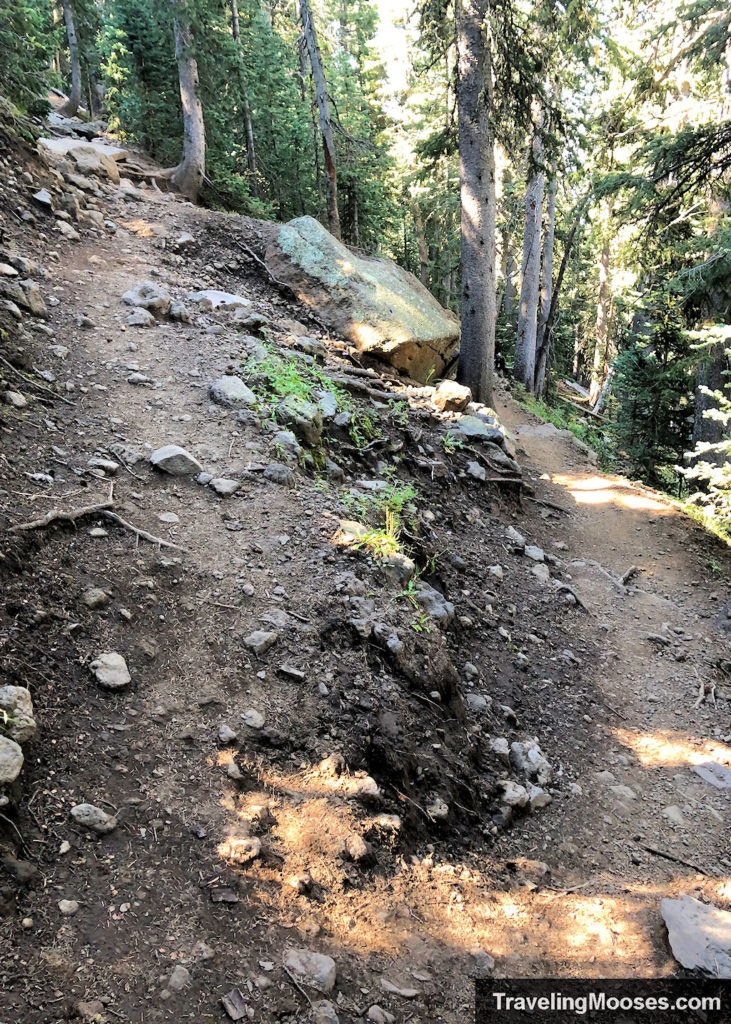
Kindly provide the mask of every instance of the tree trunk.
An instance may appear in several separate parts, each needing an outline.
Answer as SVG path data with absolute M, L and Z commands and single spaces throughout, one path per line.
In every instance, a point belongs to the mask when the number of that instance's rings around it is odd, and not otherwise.
M 540 297 L 540 314 L 537 333 L 534 389 L 535 395 L 540 396 L 544 387 L 550 344 L 550 338 L 546 330 L 552 300 L 556 194 L 557 181 L 554 174 L 551 178 L 548 188 L 547 215 L 543 244 Z
M 610 235 L 609 226 L 613 210 L 613 200 L 610 199 L 607 205 L 607 213 L 602 250 L 599 265 L 599 288 L 597 304 L 596 335 L 590 390 L 590 404 L 594 406 L 601 391 L 609 355 L 610 334 L 609 330 L 611 298 L 610 267 Z
M 327 88 L 319 46 L 308 0 L 300 0 L 300 12 L 305 40 L 310 60 L 315 88 L 316 99 L 319 115 L 326 175 L 326 193 L 329 229 L 332 235 L 340 241 L 341 233 L 337 194 L 337 177 L 335 149 Z
M 174 12 L 174 26 L 175 48 L 182 108 L 184 133 L 182 159 L 173 172 L 171 180 L 182 193 L 193 202 L 197 202 L 200 189 L 205 176 L 205 161 L 206 149 L 205 130 L 202 107 L 198 91 L 199 85 L 197 63 L 192 50 L 193 38 L 190 23 L 180 21 L 180 0 L 171 0 Z
M 244 121 L 247 157 L 247 164 L 253 196 L 258 197 L 259 193 L 257 174 L 257 168 L 253 128 L 247 90 L 245 73 L 243 65 L 243 49 L 240 38 L 240 26 L 238 6 L 238 0 L 231 0 L 232 28 L 232 34 L 240 55 L 239 71 L 239 83 Z
M 413 206 L 413 215 L 417 241 L 420 270 L 419 274 L 421 283 L 427 287 L 429 258 L 428 249 L 424 233 L 424 226 L 420 208 L 418 202 L 414 201 Z
M 493 404 L 492 385 L 494 362 L 496 309 L 495 236 L 496 202 L 493 115 L 493 77 L 490 45 L 485 33 L 489 0 L 457 0 L 458 102 L 458 121 L 461 215 L 460 234 L 462 271 L 461 294 L 461 343 L 458 370 L 458 381 L 470 387 L 475 401 Z
M 63 116 L 72 117 L 76 115 L 81 104 L 82 96 L 82 78 L 79 45 L 76 30 L 74 12 L 71 0 L 63 0 L 63 14 L 66 28 L 69 50 L 69 56 L 71 71 L 71 91 L 67 102 L 60 108 L 60 112 Z
M 703 360 L 698 366 L 696 382 L 693 439 L 694 446 L 702 442 L 715 444 L 721 441 L 727 428 L 722 421 L 704 414 L 708 411 L 718 409 L 719 403 L 715 394 L 708 394 L 702 389 L 706 388 L 715 393 L 720 392 L 730 395 L 731 390 L 726 372 L 729 361 L 726 350 L 727 346 L 721 342 L 710 347 L 704 354 Z M 694 456 L 691 462 L 706 461 L 720 466 L 727 459 L 723 452 L 708 451 L 699 456 Z
M 514 378 L 532 392 L 534 386 L 536 353 L 540 263 L 540 248 L 544 186 L 543 155 L 543 146 L 540 134 L 542 114 L 537 120 L 532 143 L 533 162 L 526 190 L 521 290 L 516 347 L 513 371 Z
M 515 311 L 516 288 L 515 283 L 516 262 L 512 243 L 507 228 L 503 234 L 504 278 L 505 284 L 503 296 L 503 312 L 507 322 L 512 323 Z

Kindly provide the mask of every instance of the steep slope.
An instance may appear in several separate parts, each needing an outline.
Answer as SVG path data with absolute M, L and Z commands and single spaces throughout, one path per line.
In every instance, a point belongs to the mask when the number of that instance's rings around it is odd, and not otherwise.
M 709 558 L 727 571 L 728 560 L 673 511 L 623 482 L 606 482 L 566 441 L 533 437 L 507 395 L 500 413 L 524 448 L 537 499 L 566 507 L 567 514 L 520 496 L 513 472 L 490 467 L 483 447 L 434 406 L 435 393 L 356 366 L 346 349 L 261 275 L 266 225 L 195 209 L 151 188 L 100 188 L 95 201 L 107 228 L 88 221 L 77 241 L 51 234 L 52 220 L 28 202 L 42 175 L 31 165 L 8 176 L 15 218 L 3 238 L 10 259 L 25 258 L 48 315 L 4 320 L 2 385 L 27 403 L 3 404 L 0 498 L 3 537 L 0 665 L 4 683 L 30 687 L 38 726 L 10 805 L 3 809 L 1 1008 L 8 1020 L 49 1022 L 73 1015 L 99 1020 L 262 1019 L 462 1021 L 471 1014 L 472 974 L 649 974 L 673 969 L 657 907 L 659 894 L 693 890 L 724 903 L 726 796 L 691 774 L 694 757 L 729 763 L 721 725 L 723 633 L 709 631 L 712 593 L 700 569 Z M 281 394 L 302 400 L 302 389 L 329 389 L 339 408 L 327 410 L 322 443 L 282 437 Z M 103 513 L 10 533 L 52 509 L 68 511 L 107 500 L 112 483 L 115 514 L 173 547 L 161 548 Z M 184 447 L 219 486 L 153 470 L 149 454 L 170 443 Z M 121 298 L 145 279 L 187 309 L 152 316 L 151 325 Z M 116 692 L 101 688 L 89 666 L 109 651 L 123 655 L 132 680 Z M 71 807 L 87 802 L 116 817 L 116 827 L 100 836 L 70 816 Z M 672 567 L 623 587 L 613 577 L 663 551 Z M 214 310 L 186 296 L 211 287 L 243 297 L 251 305 Z M 255 394 L 236 408 L 213 382 L 236 372 Z M 695 702 L 695 669 L 718 683 L 719 706 Z M 702 866 L 708 878 L 642 850 L 641 840 Z M 383 521 L 386 511 L 400 518 L 399 552 Z M 680 803 L 680 819 L 658 828 L 658 811 Z M 548 762 L 524 765 L 534 737 Z M 523 804 L 530 791 L 536 809 L 509 812 L 506 797 Z M 354 545 L 343 519 L 366 528 Z M 292 949 L 334 958 L 313 964 Z M 581 503 L 586 493 L 603 495 L 605 503 Z M 321 969 L 319 993 L 306 972 Z

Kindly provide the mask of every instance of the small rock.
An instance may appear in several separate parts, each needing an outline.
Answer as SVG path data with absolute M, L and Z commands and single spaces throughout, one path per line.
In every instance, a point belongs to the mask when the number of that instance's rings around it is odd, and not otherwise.
M 443 626 L 447 626 L 453 621 L 455 614 L 454 605 L 450 602 L 438 591 L 423 581 L 418 581 L 414 588 L 414 597 L 416 601 L 427 613 L 430 617 Z
M 257 630 L 245 637 L 243 643 L 250 649 L 259 656 L 263 655 L 273 647 L 278 639 L 278 633 L 274 631 Z
M 545 554 L 542 548 L 535 545 L 525 545 L 524 552 L 525 556 L 536 562 L 543 562 L 545 559 Z
M 339 1018 L 336 1012 L 335 1006 L 329 1001 L 323 1000 L 312 1003 L 313 1020 L 315 1024 L 339 1024 Z
M 171 511 L 166 511 L 158 514 L 159 521 L 165 524 L 173 525 L 178 524 L 180 520 L 178 515 Z
M 117 826 L 117 819 L 103 810 L 89 803 L 82 803 L 72 807 L 70 813 L 72 818 L 81 826 L 101 835 L 113 831 Z
M 139 307 L 131 311 L 126 318 L 125 322 L 127 326 L 147 328 L 153 326 L 156 322 L 155 318 L 151 312 L 145 308 Z
M 383 991 L 389 994 L 396 995 L 406 999 L 415 999 L 419 994 L 418 990 L 410 987 L 402 987 L 384 978 L 380 978 L 380 986 Z
M 75 900 L 69 900 L 63 899 L 58 902 L 58 906 L 60 913 L 64 916 L 74 916 L 80 908 L 80 904 Z
M 466 471 L 468 475 L 477 480 L 483 482 L 486 480 L 486 469 L 479 463 L 475 461 L 469 461 Z
M 304 949 L 294 948 L 287 951 L 284 960 L 285 966 L 300 984 L 313 988 L 324 993 L 330 992 L 335 985 L 337 970 L 335 962 L 331 957 Z
M 173 969 L 166 985 L 170 991 L 177 992 L 181 991 L 189 986 L 191 982 L 191 977 L 189 971 L 183 966 L 178 964 Z
M 322 433 L 323 425 L 322 413 L 318 407 L 297 395 L 287 395 L 276 407 L 275 414 L 277 421 L 285 426 L 290 427 L 297 437 L 312 447 L 319 442 Z
M 227 745 L 235 742 L 237 738 L 237 733 L 226 724 L 222 724 L 219 728 L 218 733 L 218 739 L 222 744 Z
M 258 402 L 256 396 L 240 377 L 233 375 L 224 375 L 211 384 L 209 390 L 210 397 L 215 403 L 229 408 L 254 405 Z
M 21 771 L 24 759 L 21 748 L 17 742 L 5 736 L 0 735 L 0 786 L 11 784 L 16 780 Z
M 265 469 L 263 474 L 264 478 L 272 482 L 283 486 L 292 487 L 295 485 L 295 478 L 294 474 L 290 468 L 279 463 L 270 463 Z
M 7 719 L 4 726 L 4 730 L 9 738 L 19 744 L 27 742 L 33 739 L 36 733 L 36 725 L 30 691 L 26 688 L 12 685 L 0 686 L 0 712 L 5 712 Z M 0 714 L 0 723 L 4 715 Z
M 156 450 L 150 457 L 151 464 L 162 471 L 172 475 L 191 475 L 200 473 L 202 468 L 195 458 L 183 448 L 174 444 L 170 444 Z
M 672 805 L 665 808 L 662 813 L 664 817 L 674 824 L 680 827 L 684 827 L 687 824 L 682 812 L 681 808 L 675 805 Z
M 469 388 L 459 384 L 455 381 L 444 379 L 438 384 L 432 398 L 432 403 L 440 410 L 446 412 L 461 412 L 472 401 L 472 394 Z
M 731 912 L 704 903 L 686 894 L 679 900 L 664 898 L 660 905 L 662 915 L 668 930 L 668 936 L 673 955 L 682 966 L 691 970 L 698 970 L 714 978 L 731 979 Z
M 357 863 L 366 861 L 371 858 L 372 852 L 370 845 L 358 833 L 352 833 L 347 836 L 344 846 L 345 852 L 348 858 Z
M 3 398 L 6 404 L 17 409 L 25 409 L 28 405 L 28 401 L 21 393 L 11 390 L 9 390 L 4 393 Z
M 242 720 L 247 727 L 255 730 L 259 730 L 263 728 L 265 723 L 265 717 L 262 713 L 255 709 L 247 709 L 242 716 Z
M 390 1013 L 377 1004 L 372 1004 L 367 1011 L 367 1019 L 378 1024 L 394 1024 L 396 1018 Z
M 241 482 L 236 480 L 225 478 L 214 478 L 209 481 L 210 488 L 220 496 L 225 497 L 231 496 L 237 492 L 241 486 Z
M 125 659 L 119 654 L 115 652 L 109 652 L 101 655 L 90 664 L 90 669 L 94 673 L 99 685 L 108 690 L 118 690 L 128 685 L 132 680 Z
M 122 295 L 122 301 L 128 305 L 139 307 L 164 315 L 168 313 L 171 305 L 170 295 L 160 286 L 149 280 L 143 280 Z
M 499 784 L 503 791 L 503 801 L 510 807 L 525 807 L 528 803 L 529 798 L 527 790 L 522 786 L 511 780 L 505 780 Z
M 186 298 L 205 310 L 219 309 L 225 311 L 248 307 L 251 305 L 250 300 L 241 296 L 214 289 L 208 289 L 186 294 Z
M 492 575 L 498 579 L 502 580 L 504 577 L 504 572 L 502 566 L 497 564 L 488 567 L 488 570 Z

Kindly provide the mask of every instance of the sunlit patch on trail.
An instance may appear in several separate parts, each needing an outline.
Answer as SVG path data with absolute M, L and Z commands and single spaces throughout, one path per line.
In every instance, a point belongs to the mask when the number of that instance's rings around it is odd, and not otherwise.
M 613 504 L 630 510 L 668 515 L 674 512 L 671 506 L 659 497 L 655 498 L 633 487 L 625 481 L 617 478 L 595 476 L 587 478 L 569 474 L 556 474 L 552 476 L 552 481 L 568 490 L 578 505 L 598 505 Z
M 698 765 L 711 761 L 723 764 L 731 764 L 731 747 L 713 741 L 700 739 L 683 733 L 670 730 L 660 730 L 650 733 L 643 733 L 628 729 L 618 728 L 612 731 L 618 740 L 633 751 L 643 766 L 667 766 Z

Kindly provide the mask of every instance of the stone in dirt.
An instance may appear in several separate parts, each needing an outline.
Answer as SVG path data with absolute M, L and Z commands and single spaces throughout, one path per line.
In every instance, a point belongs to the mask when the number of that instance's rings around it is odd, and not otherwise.
M 467 466 L 466 470 L 467 474 L 478 481 L 483 482 L 486 480 L 486 469 L 479 463 L 475 461 L 470 461 Z
M 156 322 L 155 318 L 150 311 L 142 307 L 138 307 L 128 314 L 125 321 L 126 325 L 147 328 L 153 326 Z
M 292 948 L 285 953 L 284 965 L 300 984 L 313 988 L 323 993 L 331 992 L 336 982 L 337 970 L 335 961 L 329 956 L 300 948 Z
M 21 748 L 17 742 L 5 736 L 0 735 L 0 786 L 11 784 L 16 780 L 22 768 L 24 759 Z
M 241 485 L 240 481 L 224 478 L 214 478 L 209 481 L 209 485 L 212 490 L 222 497 L 227 497 L 233 495 L 240 489 Z
M 80 907 L 79 903 L 75 900 L 69 900 L 63 899 L 58 902 L 59 911 L 63 916 L 74 916 L 78 911 Z
M 36 725 L 30 691 L 26 688 L 12 685 L 0 686 L 0 712 L 5 712 L 7 719 L 5 726 L 5 730 L 10 739 L 18 743 L 24 743 L 33 739 L 36 733 Z M 0 714 L 0 722 L 4 716 Z
M 191 982 L 190 972 L 183 966 L 178 963 L 173 969 L 167 983 L 167 987 L 170 991 L 177 992 L 181 991 L 189 986 Z
M 731 790 L 731 769 L 728 768 L 716 762 L 709 761 L 694 766 L 692 770 L 704 780 L 715 788 L 722 790 Z
M 278 632 L 269 632 L 262 630 L 257 630 L 250 634 L 244 638 L 244 644 L 256 654 L 260 656 L 264 654 L 273 647 L 278 638 Z
M 132 680 L 125 659 L 119 654 L 115 652 L 109 652 L 101 655 L 90 664 L 90 668 L 102 688 L 110 690 L 116 690 L 126 687 Z
M 385 992 L 389 994 L 397 995 L 403 998 L 410 999 L 416 998 L 419 994 L 418 990 L 410 987 L 400 986 L 382 977 L 380 983 L 381 989 Z
M 216 380 L 210 385 L 209 392 L 211 398 L 215 403 L 227 407 L 250 406 L 256 404 L 257 400 L 256 396 L 239 376 L 226 374 Z
M 453 621 L 455 614 L 454 605 L 450 602 L 438 591 L 425 582 L 421 581 L 414 586 L 414 598 L 430 617 L 443 626 L 447 626 Z
M 122 300 L 125 304 L 146 309 L 163 315 L 167 314 L 171 305 L 171 298 L 168 292 L 160 286 L 149 280 L 143 280 L 122 295 Z
M 436 387 L 431 403 L 443 412 L 461 412 L 472 401 L 472 394 L 469 388 L 452 380 L 442 380 Z
M 430 371 L 442 372 L 456 351 L 459 339 L 459 320 L 453 313 L 442 308 L 428 291 L 413 275 L 386 259 L 356 256 L 312 217 L 301 217 L 279 228 L 276 240 L 266 249 L 265 262 L 273 276 L 285 284 L 335 332 L 350 341 L 358 351 L 371 353 L 419 380 L 425 380 Z
M 219 855 L 229 862 L 243 866 L 258 858 L 262 851 L 262 843 L 258 837 L 229 837 L 220 844 L 218 848 Z
M 450 431 L 456 429 L 465 437 L 495 444 L 502 446 L 504 442 L 504 434 L 499 428 L 488 424 L 480 417 L 469 415 L 463 415 L 450 422 Z
M 368 1020 L 374 1022 L 374 1024 L 394 1024 L 396 1018 L 390 1013 L 377 1004 L 373 1004 L 369 1008 L 366 1015 Z
M 548 785 L 552 779 L 552 769 L 535 739 L 522 742 L 516 741 L 511 744 L 510 751 L 510 761 L 515 769 L 540 786 Z
M 670 945 L 675 959 L 683 966 L 692 970 L 699 970 L 714 978 L 731 979 L 731 912 L 704 903 L 686 894 L 680 900 L 666 899 L 661 900 L 661 913 L 667 927 Z
M 313 1020 L 315 1024 L 339 1024 L 339 1019 L 334 1005 L 330 1001 L 322 1000 L 312 1004 Z
M 23 409 L 27 407 L 28 403 L 27 399 L 19 392 L 9 390 L 4 393 L 3 397 L 6 404 L 16 409 Z
M 295 487 L 295 477 L 293 471 L 288 467 L 279 463 L 270 463 L 264 471 L 263 475 L 265 479 L 282 486 L 291 487 Z
M 185 296 L 189 301 L 194 302 L 204 309 L 211 310 L 229 310 L 251 306 L 250 300 L 241 296 L 214 289 L 208 289 L 189 293 Z
M 318 443 L 322 434 L 323 424 L 322 414 L 318 406 L 305 400 L 299 396 L 291 394 L 282 399 L 277 406 L 275 414 L 277 421 L 286 427 L 290 427 L 293 433 L 306 444 L 313 446 Z
M 150 457 L 150 461 L 156 468 L 169 474 L 178 476 L 198 474 L 202 471 L 202 467 L 188 451 L 178 445 L 170 444 L 154 451 Z
M 72 807 L 70 813 L 72 818 L 81 826 L 101 835 L 113 831 L 117 826 L 117 819 L 94 805 L 87 803 L 82 803 Z

